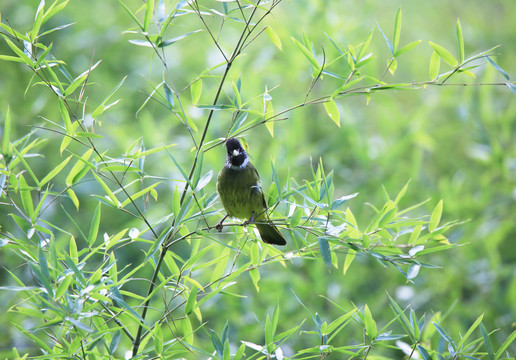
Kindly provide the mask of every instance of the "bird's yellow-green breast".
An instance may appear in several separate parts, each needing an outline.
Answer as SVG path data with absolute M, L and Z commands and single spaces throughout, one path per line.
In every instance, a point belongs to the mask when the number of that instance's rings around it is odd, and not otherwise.
M 250 162 L 244 167 L 235 169 L 225 165 L 218 175 L 217 188 L 221 201 L 229 216 L 236 218 L 248 220 L 254 212 L 254 221 L 266 218 L 265 211 L 266 207 L 258 173 Z

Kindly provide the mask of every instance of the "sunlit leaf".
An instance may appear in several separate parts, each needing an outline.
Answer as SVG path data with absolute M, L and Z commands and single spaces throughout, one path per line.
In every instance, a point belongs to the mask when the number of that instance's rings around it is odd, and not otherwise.
M 334 100 L 330 100 L 326 102 L 324 102 L 324 105 L 326 112 L 332 121 L 339 127 L 340 127 L 340 114 L 336 103 Z

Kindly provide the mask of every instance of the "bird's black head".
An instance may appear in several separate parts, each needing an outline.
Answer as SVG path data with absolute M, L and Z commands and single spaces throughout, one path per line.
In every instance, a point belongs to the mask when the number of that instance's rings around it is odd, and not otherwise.
M 227 158 L 227 162 L 230 166 L 234 168 L 244 166 L 247 162 L 248 158 L 247 154 L 243 148 L 238 140 L 234 138 L 230 138 L 226 140 Z

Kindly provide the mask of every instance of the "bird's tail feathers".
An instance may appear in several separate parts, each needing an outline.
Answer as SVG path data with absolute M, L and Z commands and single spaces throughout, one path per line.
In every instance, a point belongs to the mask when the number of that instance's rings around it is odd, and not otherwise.
M 269 223 L 256 223 L 257 228 L 262 238 L 263 242 L 270 244 L 279 245 L 286 245 L 286 240 L 277 228 L 273 224 Z

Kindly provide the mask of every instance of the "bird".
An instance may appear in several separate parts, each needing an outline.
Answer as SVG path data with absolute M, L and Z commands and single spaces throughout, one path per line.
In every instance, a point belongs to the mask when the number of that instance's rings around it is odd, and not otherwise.
M 222 232 L 223 222 L 228 216 L 234 218 L 247 220 L 242 224 L 246 226 L 251 223 L 255 224 L 264 243 L 278 245 L 286 245 L 286 241 L 284 237 L 277 228 L 270 220 L 267 214 L 267 207 L 258 172 L 251 163 L 248 155 L 240 143 L 236 138 L 228 138 L 225 143 L 227 153 L 226 162 L 219 174 L 217 180 L 217 190 L 223 206 L 228 214 L 217 224 L 216 229 Z

